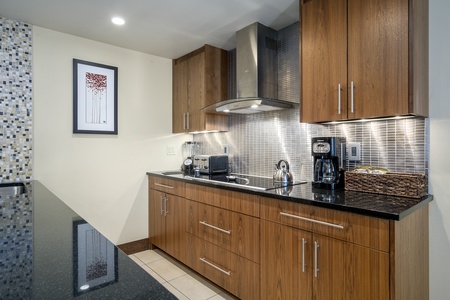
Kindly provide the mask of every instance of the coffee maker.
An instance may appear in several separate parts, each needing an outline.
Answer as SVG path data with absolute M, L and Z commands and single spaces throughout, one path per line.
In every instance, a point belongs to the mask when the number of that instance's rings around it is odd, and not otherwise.
M 311 151 L 313 158 L 313 178 L 312 187 L 322 189 L 327 189 L 332 190 L 342 188 L 344 187 L 344 176 L 346 164 L 346 147 L 345 138 L 339 137 L 316 137 L 311 139 Z

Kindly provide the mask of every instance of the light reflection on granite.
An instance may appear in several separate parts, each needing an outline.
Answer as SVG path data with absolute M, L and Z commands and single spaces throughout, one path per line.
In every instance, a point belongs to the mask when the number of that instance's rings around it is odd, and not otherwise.
M 177 299 L 173 295 L 125 254 L 100 235 L 94 234 L 96 238 L 96 244 L 113 250 L 118 255 L 107 259 L 108 265 L 113 267 L 112 272 L 108 271 L 97 274 L 89 283 L 91 287 L 80 294 L 77 283 L 83 274 L 78 268 L 79 262 L 88 259 L 77 251 L 80 239 L 74 237 L 76 227 L 82 219 L 73 211 L 39 182 L 34 181 L 27 187 L 28 193 L 17 197 L 0 197 L 1 219 L 0 229 L 2 234 L 0 279 L 1 299 L 137 299 Z M 81 274 L 79 278 L 75 277 Z

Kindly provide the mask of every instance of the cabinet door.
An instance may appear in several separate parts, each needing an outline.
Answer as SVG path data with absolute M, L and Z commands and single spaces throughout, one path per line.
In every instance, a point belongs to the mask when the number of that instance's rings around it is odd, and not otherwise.
M 155 190 L 149 189 L 149 232 L 150 244 L 162 249 L 165 250 L 165 223 L 164 208 L 165 194 L 161 192 Z
M 312 279 L 313 270 L 311 246 L 312 242 L 312 234 L 308 232 L 281 225 L 267 221 L 261 221 L 261 295 L 262 299 L 299 300 L 308 300 L 312 299 Z
M 344 299 L 355 300 L 363 299 L 372 300 L 376 300 L 389 299 L 389 254 L 372 249 L 349 243 L 345 243 L 344 247 L 345 251 L 345 294 Z
M 301 85 L 302 95 L 301 99 L 300 122 L 319 122 L 346 119 L 347 115 L 347 19 L 347 0 L 314 0 L 307 2 L 301 6 L 301 58 L 302 64 Z
M 166 195 L 165 204 L 165 251 L 169 254 L 178 259 L 184 261 L 183 255 L 184 255 L 186 247 L 185 244 L 185 236 L 186 232 L 185 228 L 185 199 L 172 195 Z
M 408 113 L 408 0 L 348 0 L 348 65 L 349 111 L 349 118 L 358 118 L 388 116 Z M 351 97 L 351 82 L 354 83 L 353 96 L 353 105 Z
M 182 133 L 187 131 L 187 124 L 188 100 L 188 60 L 184 60 L 176 63 L 174 60 L 173 71 L 173 94 L 172 117 L 172 129 L 173 133 Z
M 344 276 L 345 272 L 344 259 L 344 242 L 331 238 L 318 235 L 314 235 L 312 247 L 313 255 L 313 289 L 314 299 L 321 300 L 325 300 L 344 299 L 344 291 L 345 283 Z M 364 296 L 359 299 L 366 299 Z
M 187 126 L 189 132 L 206 130 L 204 128 L 205 119 L 205 114 L 200 110 L 204 107 L 205 99 L 205 52 L 201 52 L 194 56 L 189 59 L 188 78 L 188 111 Z

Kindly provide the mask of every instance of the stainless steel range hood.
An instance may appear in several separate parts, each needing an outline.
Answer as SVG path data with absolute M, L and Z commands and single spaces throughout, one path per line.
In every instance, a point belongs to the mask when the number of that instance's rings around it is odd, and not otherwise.
M 279 99 L 279 77 L 278 32 L 259 23 L 254 23 L 236 32 L 235 84 L 232 76 L 229 85 L 235 85 L 235 92 L 231 99 L 223 101 L 203 108 L 202 111 L 210 113 L 225 113 L 248 114 L 278 110 L 290 109 L 295 106 L 295 102 Z M 296 51 L 296 57 L 298 57 L 298 45 Z

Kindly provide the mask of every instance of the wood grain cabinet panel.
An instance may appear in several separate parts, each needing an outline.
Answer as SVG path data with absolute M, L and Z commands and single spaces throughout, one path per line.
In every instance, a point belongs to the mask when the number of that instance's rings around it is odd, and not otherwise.
M 187 232 L 201 238 L 202 239 L 232 252 L 255 262 L 259 263 L 259 231 L 259 219 L 230 211 L 192 201 L 187 200 L 187 223 L 186 228 Z
M 302 75 L 301 122 L 321 122 L 354 119 L 409 115 L 428 116 L 428 0 L 303 0 L 301 7 L 301 47 Z
M 227 131 L 227 115 L 207 114 L 201 111 L 202 108 L 211 104 L 227 99 L 228 75 L 228 60 L 227 51 L 208 45 L 204 46 L 173 61 L 173 88 L 172 113 L 173 119 L 172 132 L 176 133 L 191 132 L 209 130 L 214 130 Z
M 317 207 L 286 201 L 261 197 L 261 217 L 268 220 L 325 235 L 387 252 L 389 251 L 389 221 L 377 218 Z
M 148 222 L 149 228 L 149 242 L 151 249 L 155 246 L 163 250 L 180 261 L 184 261 L 186 236 L 185 221 L 185 199 L 177 195 L 184 194 L 184 183 L 167 179 L 149 176 L 149 187 L 155 187 L 155 189 L 149 188 L 149 218 Z
M 193 235 L 188 234 L 188 244 L 190 249 L 194 249 L 194 251 L 189 251 L 187 260 L 190 267 L 236 296 L 244 300 L 249 299 L 260 300 L 260 283 L 259 279 L 260 269 L 259 265 L 249 260 L 235 254 L 223 248 L 205 241 Z
M 219 207 L 251 216 L 259 217 L 260 211 L 260 207 L 259 196 L 242 192 L 237 192 L 229 190 L 214 188 L 200 185 L 190 184 L 186 184 L 186 198 L 192 200 L 213 206 Z

